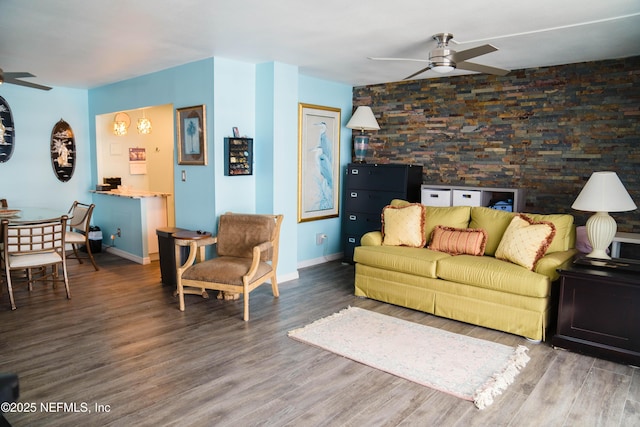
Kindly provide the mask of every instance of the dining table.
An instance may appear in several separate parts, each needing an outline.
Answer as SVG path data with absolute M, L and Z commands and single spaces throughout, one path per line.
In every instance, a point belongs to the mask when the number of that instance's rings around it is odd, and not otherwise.
M 49 219 L 57 219 L 64 215 L 71 216 L 67 211 L 46 207 L 9 207 L 7 208 L 0 208 L 0 219 L 8 219 L 10 224 L 18 224 Z

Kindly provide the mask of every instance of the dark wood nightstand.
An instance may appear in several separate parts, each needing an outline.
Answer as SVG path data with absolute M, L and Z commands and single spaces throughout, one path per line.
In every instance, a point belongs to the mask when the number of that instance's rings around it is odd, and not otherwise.
M 557 330 L 551 341 L 553 346 L 640 367 L 640 262 L 633 260 L 614 259 L 610 261 L 585 259 L 578 259 L 576 263 L 559 271 L 561 277 L 558 313 Z

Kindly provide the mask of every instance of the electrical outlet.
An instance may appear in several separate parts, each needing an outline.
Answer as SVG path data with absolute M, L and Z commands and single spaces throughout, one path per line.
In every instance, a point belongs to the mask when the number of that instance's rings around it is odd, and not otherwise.
M 119 228 L 117 228 L 117 232 L 116 233 L 118 237 L 121 237 L 121 229 Z
M 327 237 L 327 235 L 323 233 L 320 233 L 316 234 L 316 245 L 322 245 L 326 239 Z

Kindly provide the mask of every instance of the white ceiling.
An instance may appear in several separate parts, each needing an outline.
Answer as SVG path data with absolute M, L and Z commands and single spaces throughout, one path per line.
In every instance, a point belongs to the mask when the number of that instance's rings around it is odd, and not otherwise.
M 146 74 L 208 57 L 221 57 L 250 63 L 279 62 L 298 66 L 302 74 L 357 86 L 401 80 L 427 64 L 416 62 L 383 62 L 366 59 L 371 56 L 425 58 L 435 45 L 431 37 L 434 33 L 451 32 L 460 44 L 450 46 L 457 51 L 487 43 L 495 45 L 500 50 L 470 61 L 511 70 L 640 55 L 640 0 L 534 0 L 453 0 L 448 2 L 421 0 L 99 0 L 0 0 L 0 66 L 5 72 L 26 71 L 37 75 L 29 81 L 46 85 L 80 88 L 90 88 Z M 419 78 L 440 76 L 428 71 Z

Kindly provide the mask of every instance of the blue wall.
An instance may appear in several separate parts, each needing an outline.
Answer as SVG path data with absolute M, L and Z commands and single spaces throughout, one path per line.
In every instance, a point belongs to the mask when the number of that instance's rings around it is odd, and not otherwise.
M 250 64 L 219 58 L 210 58 L 86 91 L 60 88 L 45 92 L 4 85 L 0 87 L 0 93 L 11 105 L 17 126 L 17 147 L 13 158 L 0 166 L 0 177 L 3 183 L 17 181 L 21 187 L 3 185 L 0 196 L 8 198 L 12 204 L 32 205 L 41 200 L 66 210 L 74 199 L 91 201 L 90 192 L 101 177 L 97 177 L 95 117 L 102 114 L 157 105 L 172 104 L 176 108 L 204 104 L 207 112 L 207 134 L 208 164 L 203 166 L 174 165 L 176 227 L 215 231 L 217 216 L 226 211 L 285 213 L 279 273 L 285 280 L 297 277 L 297 267 L 321 262 L 341 251 L 339 217 L 297 224 L 297 162 L 298 136 L 297 111 L 299 102 L 342 108 L 341 150 L 340 155 L 341 171 L 350 160 L 351 131 L 343 127 L 350 117 L 352 108 L 352 87 L 299 74 L 298 67 L 280 63 Z M 73 178 L 68 184 L 57 181 L 51 168 L 48 149 L 51 129 L 62 116 L 75 130 L 79 161 Z M 223 149 L 224 137 L 230 136 L 234 126 L 240 128 L 240 134 L 255 138 L 253 176 L 224 177 Z M 315 233 L 326 233 L 329 241 L 320 247 L 315 244 Z M 181 182 L 181 170 L 187 172 L 187 182 Z M 106 225 L 105 235 L 112 233 Z
M 346 124 L 351 117 L 352 107 L 352 87 L 346 85 L 300 75 L 299 83 L 299 102 L 318 105 L 340 108 L 342 126 L 340 134 L 340 173 L 343 178 L 345 166 L 351 161 L 351 130 L 346 128 Z M 298 227 L 298 260 L 308 263 L 316 263 L 325 257 L 342 251 L 340 239 L 341 223 L 341 217 L 330 219 L 300 223 Z M 328 238 L 324 245 L 316 246 L 316 237 L 318 233 L 326 234 Z M 340 179 L 340 195 L 342 195 L 343 179 Z M 342 197 L 340 203 L 340 213 L 342 213 Z
M 37 90 L 3 83 L 0 87 L 0 94 L 8 103 L 12 111 L 15 127 L 15 145 L 13 154 L 9 161 L 0 164 L 0 198 L 6 198 L 11 206 L 44 206 L 59 210 L 63 213 L 67 212 L 74 200 L 91 203 L 91 196 L 88 192 L 91 186 L 91 149 L 88 115 L 88 98 L 86 90 L 55 88 L 49 91 Z M 74 174 L 68 182 L 60 182 L 56 177 L 52 168 L 50 151 L 51 133 L 54 126 L 61 118 L 68 122 L 74 132 L 76 148 Z

